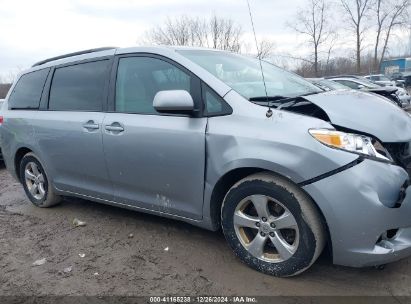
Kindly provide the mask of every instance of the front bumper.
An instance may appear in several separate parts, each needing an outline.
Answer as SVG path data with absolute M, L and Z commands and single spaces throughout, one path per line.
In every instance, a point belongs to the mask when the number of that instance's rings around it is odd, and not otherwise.
M 409 177 L 406 171 L 397 166 L 366 159 L 360 164 L 314 183 L 303 187 L 311 196 L 324 214 L 330 232 L 333 254 L 333 260 L 335 264 L 357 267 L 380 265 L 407 257 L 411 255 L 411 188 L 408 181 Z

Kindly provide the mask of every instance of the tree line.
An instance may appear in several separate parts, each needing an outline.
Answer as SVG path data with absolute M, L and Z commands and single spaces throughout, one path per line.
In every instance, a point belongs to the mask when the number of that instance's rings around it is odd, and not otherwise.
M 295 71 L 304 76 L 316 77 L 341 73 L 360 73 L 377 72 L 382 61 L 390 55 L 390 43 L 398 31 L 409 31 L 409 41 L 403 42 L 408 45 L 411 54 L 411 31 L 410 12 L 411 0 L 306 0 L 304 7 L 299 8 L 292 19 L 284 26 L 301 37 L 306 51 L 303 55 L 296 55 L 292 52 L 282 53 L 276 51 L 276 42 L 270 38 L 259 37 L 257 47 L 245 40 L 243 27 L 232 20 L 214 15 L 208 18 L 184 16 L 169 18 L 161 25 L 157 25 L 145 33 L 145 42 L 153 44 L 195 46 L 219 49 L 248 54 L 253 53 L 257 57 L 274 62 L 285 67 L 290 67 L 290 62 L 293 62 L 292 67 Z M 349 41 L 353 39 L 352 53 L 342 55 L 338 53 L 342 48 L 346 49 Z M 410 55 L 405 52 L 401 55 Z

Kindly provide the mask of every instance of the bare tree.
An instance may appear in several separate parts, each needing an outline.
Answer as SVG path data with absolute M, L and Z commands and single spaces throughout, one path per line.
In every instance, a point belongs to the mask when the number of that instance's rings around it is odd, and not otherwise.
M 198 18 L 194 19 L 184 15 L 178 18 L 172 19 L 168 17 L 165 22 L 163 26 L 157 26 L 153 28 L 146 33 L 147 39 L 151 42 L 158 44 L 167 45 L 201 45 L 203 42 L 203 37 L 200 31 L 204 26 Z
M 376 30 L 376 38 L 374 48 L 374 54 L 373 67 L 375 71 L 378 67 L 379 62 L 378 57 L 378 53 L 380 40 L 382 35 L 383 28 L 385 24 L 385 22 L 388 17 L 388 12 L 382 8 L 383 5 L 382 0 L 376 0 L 375 7 L 375 12 L 377 25 Z
M 219 17 L 215 15 L 208 19 L 204 19 L 196 17 L 189 17 L 184 15 L 174 19 L 168 18 L 163 26 L 157 26 L 153 28 L 146 33 L 146 38 L 150 43 L 168 45 L 201 46 L 231 51 L 235 52 L 239 52 L 241 48 L 242 29 L 240 25 L 235 24 L 233 20 Z
M 408 9 L 410 6 L 410 0 L 375 0 L 375 14 L 377 23 L 376 30 L 376 38 L 374 48 L 373 69 L 377 70 L 381 63 L 384 58 L 387 51 L 388 42 L 394 28 L 402 26 L 405 27 L 407 26 L 408 14 Z M 380 42 L 383 43 L 380 57 L 379 55 Z
M 211 40 L 212 44 L 211 43 L 210 47 L 217 49 L 227 50 L 235 52 L 240 52 L 241 44 L 240 40 L 242 35 L 242 31 L 241 27 L 236 25 L 231 19 L 226 19 L 220 18 L 215 15 L 208 21 L 209 27 L 208 36 L 206 40 L 209 41 Z M 204 23 L 207 24 L 207 22 Z
M 258 42 L 258 47 L 257 54 L 254 56 L 257 58 L 264 59 L 268 59 L 272 57 L 274 52 L 276 48 L 276 43 L 268 39 L 261 39 L 259 43 Z
M 357 73 L 361 73 L 361 58 L 362 44 L 366 28 L 364 19 L 366 18 L 372 4 L 371 0 L 340 0 L 343 10 L 348 17 L 348 19 L 351 24 L 351 28 L 355 34 L 356 38 L 356 69 Z
M 334 32 L 329 21 L 330 15 L 330 8 L 326 1 L 327 0 L 309 0 L 307 7 L 298 11 L 296 20 L 290 27 L 298 33 L 305 35 L 308 39 L 308 43 L 313 47 L 313 63 L 315 74 L 317 77 L 319 73 L 319 61 L 321 49 L 322 47 L 332 40 L 333 41 Z M 332 48 L 328 48 L 330 53 Z
M 388 43 L 390 37 L 392 33 L 393 29 L 399 26 L 406 26 L 406 22 L 408 21 L 408 9 L 410 6 L 410 0 L 396 0 L 392 9 L 388 16 L 388 22 L 385 31 L 385 35 L 383 47 L 381 52 L 380 63 L 384 58 L 387 51 Z

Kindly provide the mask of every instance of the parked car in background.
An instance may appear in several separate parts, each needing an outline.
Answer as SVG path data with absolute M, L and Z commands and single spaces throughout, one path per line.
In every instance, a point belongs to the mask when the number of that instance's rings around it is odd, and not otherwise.
M 390 77 L 391 80 L 399 81 L 403 83 L 405 87 L 411 87 L 411 72 L 396 72 L 390 75 Z
M 48 207 L 60 203 L 62 196 L 73 196 L 180 220 L 215 231 L 221 228 L 230 247 L 243 262 L 258 271 L 277 276 L 295 276 L 311 267 L 328 242 L 334 264 L 357 267 L 376 266 L 411 256 L 411 189 L 407 170 L 411 156 L 411 120 L 409 115 L 380 96 L 353 90 L 325 91 L 294 74 L 254 58 L 222 51 L 182 47 L 137 47 L 90 50 L 49 59 L 36 64 L 17 78 L 3 107 L 0 135 L 7 169 L 22 185 L 29 200 L 38 207 Z
M 397 87 L 398 89 L 396 93 L 401 102 L 403 108 L 407 108 L 411 106 L 411 96 L 409 92 L 404 88 Z
M 404 86 L 404 82 L 399 80 L 399 81 L 392 80 L 382 74 L 377 74 L 373 75 L 367 75 L 363 77 L 374 83 L 378 84 L 382 86 L 393 86 L 402 87 Z
M 2 107 L 4 103 L 4 99 L 0 99 L 0 128 L 2 124 L 2 114 L 1 116 L 2 111 Z M 0 161 L 4 160 L 3 159 L 1 147 L 1 140 L 0 142 Z
M 409 104 L 403 105 L 397 94 L 398 88 L 394 87 L 383 87 L 371 82 L 364 78 L 356 77 L 355 78 L 350 76 L 346 77 L 342 76 L 343 77 L 328 77 L 327 79 L 337 82 L 351 88 L 351 89 L 364 91 L 374 93 L 385 97 L 389 99 L 402 108 L 410 106 Z
M 395 72 L 391 74 L 390 73 L 389 78 L 392 80 L 404 80 L 403 73 L 401 72 Z
M 411 87 L 411 72 L 404 72 L 403 75 L 403 77 L 405 84 L 406 87 L 409 88 Z
M 326 91 L 341 90 L 350 90 L 351 88 L 342 84 L 328 79 L 322 78 L 306 78 L 308 81 Z

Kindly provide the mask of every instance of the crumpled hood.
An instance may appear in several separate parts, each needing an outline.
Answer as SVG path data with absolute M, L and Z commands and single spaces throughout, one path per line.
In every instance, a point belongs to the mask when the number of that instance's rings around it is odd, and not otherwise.
M 374 94 L 355 91 L 338 90 L 312 95 L 304 96 L 304 98 L 324 110 L 330 119 L 331 123 L 334 125 L 369 134 L 374 136 L 383 142 L 389 143 L 392 142 L 407 142 L 411 141 L 411 117 L 404 111 L 384 98 Z

